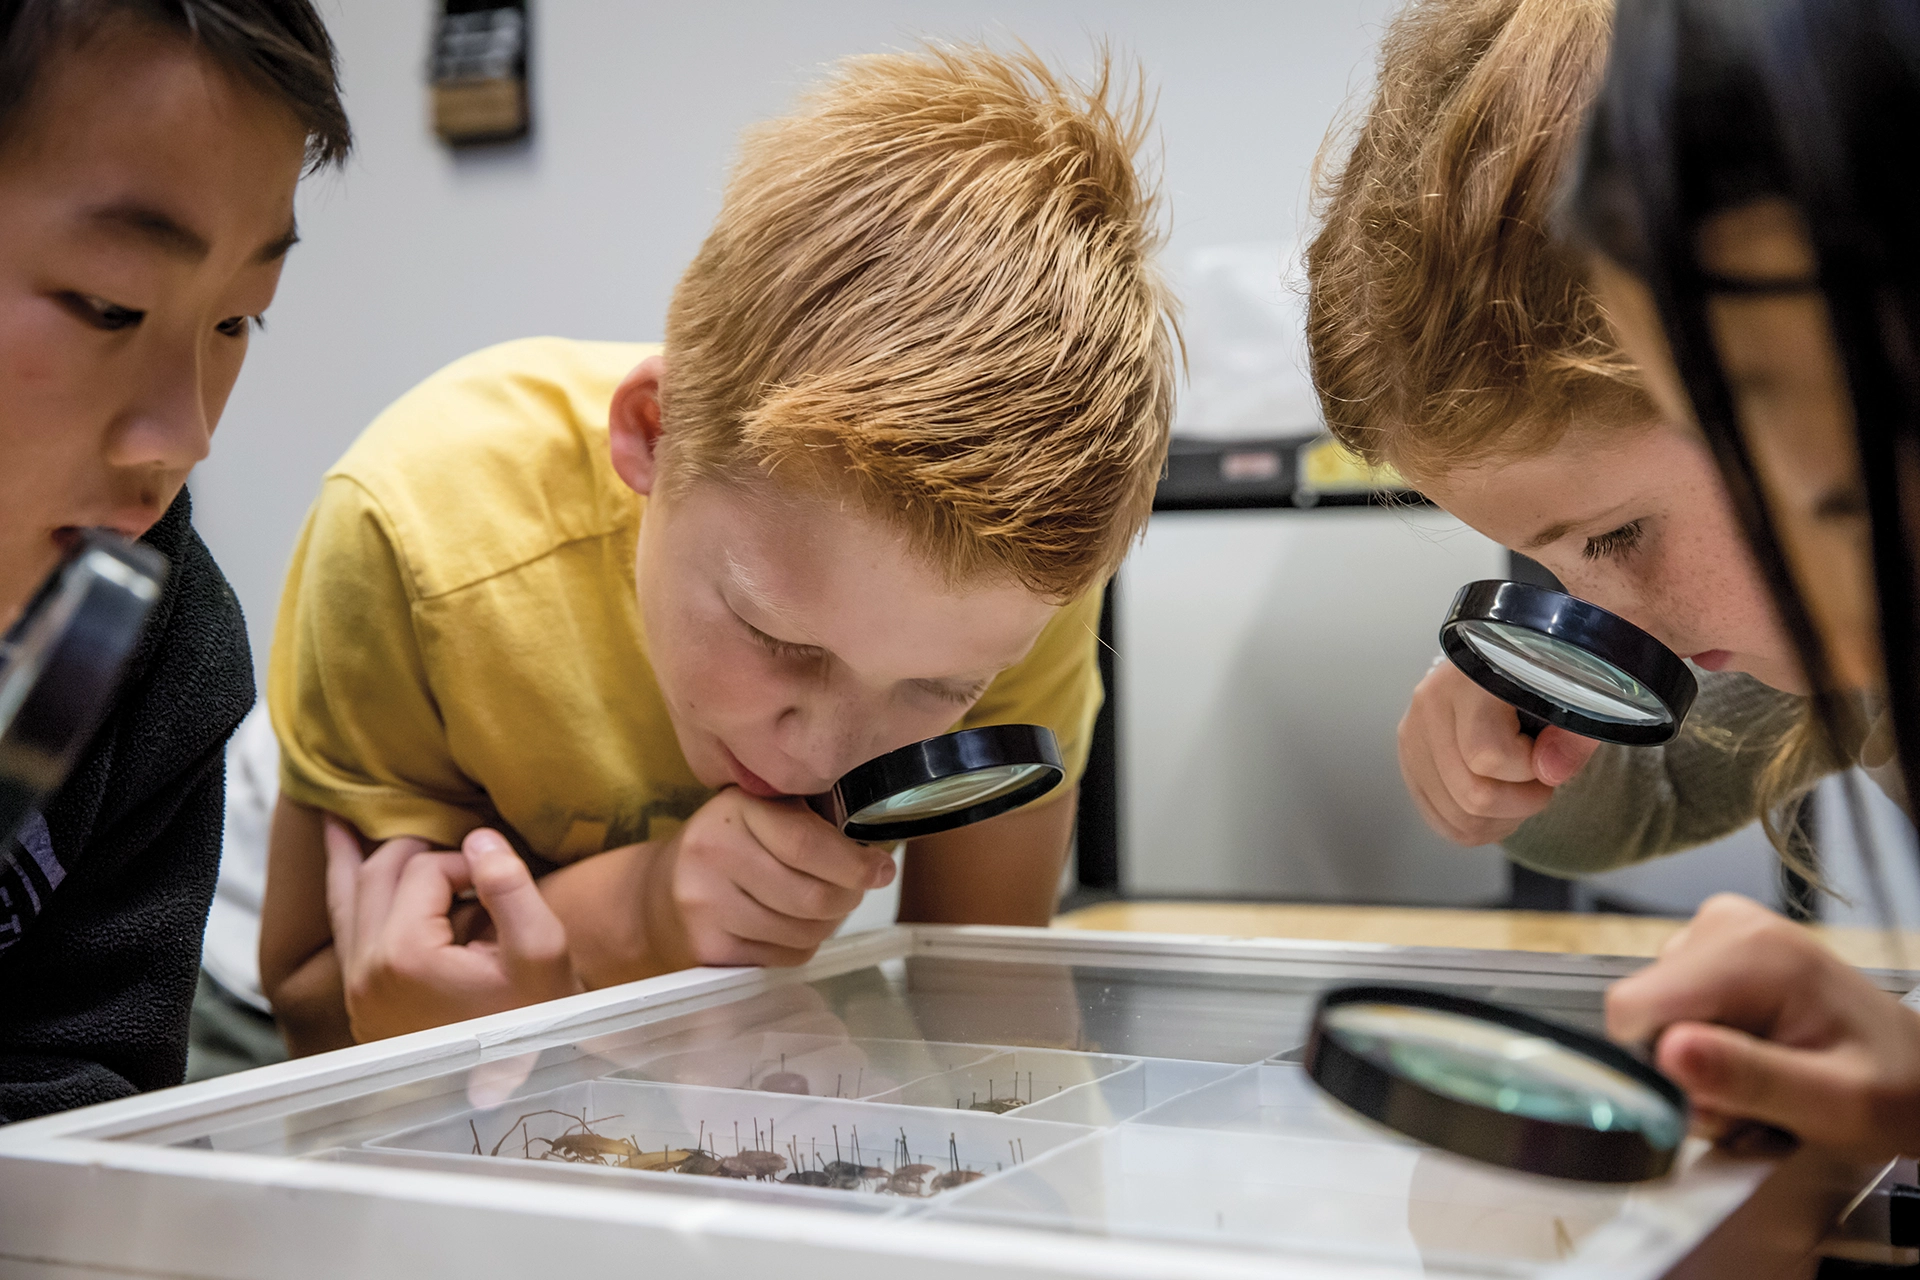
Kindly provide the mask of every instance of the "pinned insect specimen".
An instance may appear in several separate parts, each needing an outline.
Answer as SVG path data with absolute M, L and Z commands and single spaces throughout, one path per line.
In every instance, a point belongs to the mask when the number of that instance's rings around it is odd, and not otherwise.
M 939 1174 L 934 1179 L 930 1189 L 936 1194 L 962 1186 L 984 1177 L 982 1173 L 961 1167 L 959 1160 L 955 1135 L 950 1134 L 950 1168 L 948 1172 Z
M 699 1126 L 694 1147 L 642 1147 L 635 1136 L 611 1136 L 595 1129 L 622 1118 L 617 1115 L 597 1118 L 552 1109 L 522 1114 L 485 1155 L 512 1154 L 507 1146 L 516 1134 L 521 1138 L 520 1158 L 722 1179 L 776 1181 L 786 1185 L 921 1198 L 968 1184 L 986 1175 L 961 1165 L 955 1135 L 949 1135 L 949 1170 L 942 1172 L 912 1156 L 904 1127 L 895 1141 L 892 1165 L 868 1160 L 856 1127 L 849 1132 L 849 1148 L 843 1147 L 837 1124 L 830 1126 L 834 1158 L 828 1162 L 819 1151 L 819 1139 L 810 1140 L 808 1157 L 803 1159 L 798 1137 L 789 1134 L 784 1153 L 775 1149 L 774 1125 L 770 1122 L 764 1131 L 754 1122 L 750 1149 L 735 1122 L 734 1154 L 722 1156 L 710 1141 L 704 1120 Z M 530 1121 L 549 1114 L 569 1122 L 559 1134 L 551 1137 L 531 1133 Z M 477 1126 L 469 1120 L 474 1155 L 484 1153 Z M 1010 1142 L 1009 1155 L 1022 1160 L 1025 1152 Z
M 786 1054 L 780 1054 L 780 1070 L 764 1077 L 758 1086 L 759 1090 L 794 1095 L 810 1095 L 810 1083 L 806 1077 L 796 1072 L 791 1072 L 786 1069 Z
M 985 1101 L 979 1100 L 976 1093 L 968 1109 L 996 1114 L 1003 1114 L 1031 1103 L 1034 1099 L 1032 1073 L 1028 1072 L 1027 1098 L 1023 1099 L 1019 1096 L 1019 1075 L 1015 1072 L 1013 1093 L 1007 1097 L 996 1097 L 994 1080 L 989 1079 L 989 1099 Z

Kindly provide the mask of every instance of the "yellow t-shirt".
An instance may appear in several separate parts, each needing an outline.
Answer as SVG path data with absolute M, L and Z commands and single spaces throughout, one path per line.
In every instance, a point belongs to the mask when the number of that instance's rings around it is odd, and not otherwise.
M 646 506 L 614 473 L 608 454 L 608 406 L 619 381 L 658 346 L 539 338 L 502 344 L 457 361 L 386 409 L 327 474 L 293 556 L 272 649 L 267 696 L 282 751 L 282 790 L 291 800 L 341 815 L 373 839 L 409 834 L 451 846 L 477 825 L 506 824 L 536 856 L 563 863 L 612 847 L 660 837 L 711 797 L 684 761 L 648 659 L 634 584 L 636 539 Z M 960 724 L 1032 722 L 1057 733 L 1071 784 L 1083 773 L 1102 690 L 1097 670 L 1098 591 L 1061 610 L 1022 662 L 1002 674 Z

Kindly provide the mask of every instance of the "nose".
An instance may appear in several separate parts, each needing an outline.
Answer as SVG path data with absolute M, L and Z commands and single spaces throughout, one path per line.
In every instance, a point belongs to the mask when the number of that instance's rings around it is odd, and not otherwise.
M 791 706 L 781 718 L 780 744 L 785 754 L 823 789 L 850 770 L 879 753 L 884 729 L 884 707 L 851 691 L 822 688 Z
M 107 462 L 115 468 L 183 476 L 208 455 L 213 426 L 204 391 L 200 356 L 196 350 L 168 347 L 143 364 L 139 381 L 108 440 Z

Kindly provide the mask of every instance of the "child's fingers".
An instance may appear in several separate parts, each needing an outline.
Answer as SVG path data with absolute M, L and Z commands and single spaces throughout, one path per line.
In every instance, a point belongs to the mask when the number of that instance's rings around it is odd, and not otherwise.
M 1829 1145 L 1847 1145 L 1860 1140 L 1851 1093 L 1838 1078 L 1830 1055 L 1769 1042 L 1729 1027 L 1698 1023 L 1680 1023 L 1668 1028 L 1660 1037 L 1656 1063 L 1710 1113 L 1762 1121 Z
M 1466 690 L 1454 703 L 1454 744 L 1462 767 L 1483 780 L 1516 784 L 1537 783 L 1534 767 L 1535 740 L 1520 732 L 1514 708 L 1474 686 Z
M 891 862 L 890 850 L 869 848 L 847 838 L 818 816 L 801 805 L 773 803 L 743 796 L 742 811 L 748 831 L 758 843 L 782 863 L 796 871 L 845 889 L 863 891 L 875 886 L 884 874 L 880 862 Z
M 1548 726 L 1538 734 L 1533 753 L 1533 769 L 1539 780 L 1549 786 L 1558 787 L 1576 777 L 1602 743 L 1554 726 Z
M 426 943 L 430 945 L 451 945 L 452 923 L 449 914 L 455 894 L 471 886 L 464 857 L 454 852 L 417 852 L 407 860 L 400 874 L 382 926 L 387 938 L 402 944 L 401 949 Z
M 720 850 L 721 869 L 730 881 L 752 899 L 777 914 L 802 920 L 837 922 L 859 906 L 865 891 L 846 888 L 797 870 L 750 842 Z
M 380 936 L 393 911 L 394 898 L 407 865 L 412 858 L 430 847 L 426 841 L 413 837 L 398 837 L 384 842 L 361 863 L 355 874 L 355 895 L 353 936 L 357 944 L 363 944 Z
M 526 865 L 500 833 L 484 828 L 469 833 L 461 846 L 465 864 L 476 893 L 494 923 L 500 955 L 510 969 L 543 969 L 568 963 L 568 943 L 564 925 L 548 905 Z

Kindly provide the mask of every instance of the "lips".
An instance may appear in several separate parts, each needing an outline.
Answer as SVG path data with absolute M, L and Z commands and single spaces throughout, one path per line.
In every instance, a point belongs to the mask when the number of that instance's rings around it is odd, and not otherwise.
M 77 524 L 62 526 L 52 531 L 51 538 L 64 551 L 71 550 L 87 529 L 98 529 L 113 532 L 131 541 L 137 541 L 157 522 L 158 513 L 143 511 L 137 514 L 128 514 Z
M 1706 671 L 1717 672 L 1725 668 L 1732 659 L 1733 654 L 1720 648 L 1701 652 L 1691 656 L 1688 660 Z
M 721 743 L 721 750 L 725 758 L 729 772 L 735 784 L 748 794 L 764 798 L 778 798 L 788 794 L 769 783 L 744 765 L 725 745 Z

